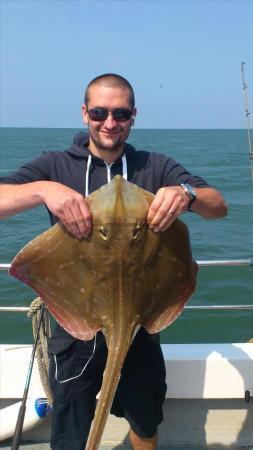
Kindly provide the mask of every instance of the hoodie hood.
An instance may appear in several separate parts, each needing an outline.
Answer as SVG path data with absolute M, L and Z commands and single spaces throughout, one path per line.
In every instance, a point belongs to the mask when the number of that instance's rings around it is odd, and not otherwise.
M 80 133 L 76 134 L 73 140 L 73 145 L 66 151 L 69 153 L 75 156 L 81 157 L 87 159 L 88 159 L 89 155 L 90 155 L 95 159 L 103 161 L 102 159 L 92 154 L 88 148 L 89 142 L 89 134 L 86 132 L 78 132 Z M 124 151 L 125 154 L 128 159 L 135 151 L 134 147 L 130 144 L 126 144 Z
M 85 132 L 78 132 L 80 133 L 76 134 L 73 140 L 73 145 L 66 151 L 69 153 L 76 156 L 85 158 L 87 159 L 90 154 L 91 154 L 88 148 L 89 140 L 89 134 Z

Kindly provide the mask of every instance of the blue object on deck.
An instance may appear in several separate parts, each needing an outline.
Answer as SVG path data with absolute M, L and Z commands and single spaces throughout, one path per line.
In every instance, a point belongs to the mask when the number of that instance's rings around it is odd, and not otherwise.
M 35 408 L 37 415 L 41 418 L 45 418 L 48 414 L 50 410 L 50 406 L 46 398 L 39 398 L 35 400 Z

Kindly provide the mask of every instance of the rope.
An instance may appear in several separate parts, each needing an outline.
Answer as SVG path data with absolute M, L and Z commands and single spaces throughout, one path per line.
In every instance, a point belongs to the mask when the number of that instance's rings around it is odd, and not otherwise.
M 49 362 L 47 340 L 48 336 L 47 335 L 47 331 L 45 328 L 45 320 L 43 320 L 43 326 L 40 327 L 39 339 L 36 351 L 36 355 L 38 366 L 41 382 L 48 400 L 49 404 L 52 405 L 53 398 L 52 393 L 49 386 Z M 41 306 L 42 302 L 39 296 L 31 303 L 27 316 L 32 318 L 32 322 L 33 336 L 35 337 L 38 328 L 39 316 Z

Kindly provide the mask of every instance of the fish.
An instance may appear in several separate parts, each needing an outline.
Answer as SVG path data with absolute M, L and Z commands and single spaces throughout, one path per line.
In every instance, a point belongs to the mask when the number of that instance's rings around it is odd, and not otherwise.
M 98 448 L 118 384 L 125 358 L 138 327 L 142 326 L 151 334 L 159 332 L 171 324 L 181 313 L 186 302 L 195 290 L 197 275 L 197 266 L 192 256 L 188 227 L 177 218 L 166 232 L 155 232 L 147 225 L 147 214 L 155 195 L 118 176 L 85 198 L 92 214 L 93 230 L 90 236 L 81 240 L 70 234 L 61 222 L 59 222 L 26 245 L 15 257 L 9 270 L 10 274 L 32 287 L 41 298 L 58 323 L 69 333 L 77 339 L 91 340 L 99 330 L 103 331 L 108 349 L 108 355 L 100 394 L 85 450 L 94 450 Z

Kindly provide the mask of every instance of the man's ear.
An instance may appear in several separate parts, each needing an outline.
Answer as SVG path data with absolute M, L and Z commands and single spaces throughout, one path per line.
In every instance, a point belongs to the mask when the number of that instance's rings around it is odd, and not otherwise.
M 135 118 L 137 113 L 137 109 L 135 107 L 133 110 L 131 121 L 131 126 L 135 125 L 134 124 Z
M 86 123 L 87 125 L 88 121 L 88 116 L 87 109 L 85 104 L 83 104 L 82 107 L 82 115 L 84 123 Z

